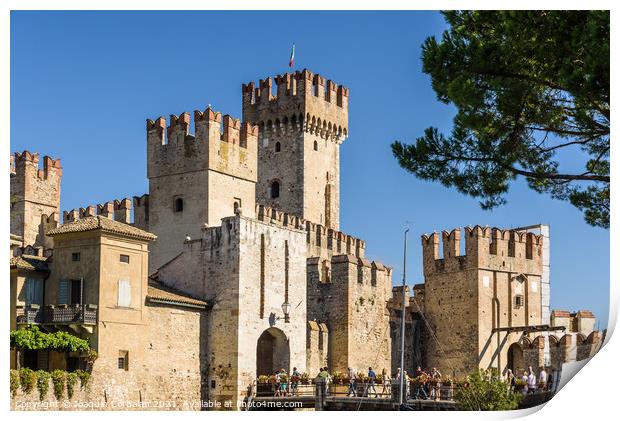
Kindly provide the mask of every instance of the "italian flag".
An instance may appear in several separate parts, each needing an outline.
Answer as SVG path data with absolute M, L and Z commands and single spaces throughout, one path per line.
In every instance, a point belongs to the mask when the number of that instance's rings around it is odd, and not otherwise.
M 289 65 L 289 67 L 293 67 L 294 63 L 295 49 L 295 44 L 293 44 L 290 56 Z

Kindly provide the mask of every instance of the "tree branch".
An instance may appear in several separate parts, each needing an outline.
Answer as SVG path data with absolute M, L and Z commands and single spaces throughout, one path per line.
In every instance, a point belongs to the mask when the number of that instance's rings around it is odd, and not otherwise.
M 499 163 L 496 159 L 490 158 L 480 158 L 446 155 L 442 155 L 445 159 L 444 163 L 451 160 L 462 161 L 485 162 L 491 162 L 495 163 L 502 168 L 515 174 L 524 176 L 529 178 L 540 179 L 558 180 L 577 181 L 587 181 L 610 182 L 610 177 L 601 175 L 575 174 L 540 173 L 528 171 Z M 433 163 L 430 159 L 427 163 Z

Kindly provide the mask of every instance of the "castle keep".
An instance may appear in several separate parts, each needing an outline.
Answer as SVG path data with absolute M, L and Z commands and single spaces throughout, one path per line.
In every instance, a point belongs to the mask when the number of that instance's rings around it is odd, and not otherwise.
M 462 376 L 477 367 L 520 368 L 527 364 L 560 366 L 563 361 L 586 358 L 601 344 L 590 312 L 549 311 L 549 230 L 536 234 L 529 229 L 505 230 L 477 227 L 422 236 L 425 283 L 414 286 L 414 294 L 392 286 L 392 269 L 366 256 L 366 241 L 340 231 L 340 145 L 348 136 L 348 89 L 307 70 L 242 85 L 242 120 L 209 108 L 146 120 L 146 147 L 148 194 L 65 211 L 60 218 L 61 161 L 45 156 L 40 170 L 38 154 L 16 153 L 11 162 L 11 330 L 34 325 L 45 331 L 66 331 L 87 339 L 99 356 L 91 368 L 93 377 L 89 400 L 105 403 L 116 400 L 175 402 L 176 409 L 200 409 L 184 406 L 186 401 L 232 402 L 234 407 L 248 395 L 258 376 L 295 368 L 314 377 L 322 366 L 343 373 L 350 367 L 362 373 L 370 366 L 394 374 L 400 362 L 400 317 L 406 317 L 406 369 L 411 372 L 418 364 Z M 79 352 L 11 351 L 11 366 L 47 370 L 88 368 L 86 356 Z M 408 294 L 406 307 L 402 308 L 402 294 Z

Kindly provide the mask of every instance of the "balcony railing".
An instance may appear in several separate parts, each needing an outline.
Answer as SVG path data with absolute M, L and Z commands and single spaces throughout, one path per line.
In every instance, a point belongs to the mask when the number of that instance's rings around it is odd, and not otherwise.
M 16 312 L 17 324 L 39 324 L 43 323 L 43 314 L 42 310 L 39 305 L 30 305 L 32 306 L 17 307 Z
M 75 305 L 47 305 L 42 308 L 37 305 L 26 306 L 17 308 L 17 324 L 74 324 L 95 325 L 97 322 L 97 306 L 92 304 Z

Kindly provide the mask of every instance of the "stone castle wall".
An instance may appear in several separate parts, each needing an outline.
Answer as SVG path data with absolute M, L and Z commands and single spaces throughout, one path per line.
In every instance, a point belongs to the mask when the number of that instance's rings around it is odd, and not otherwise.
M 209 368 L 210 398 L 221 402 L 232 400 L 235 404 L 247 394 L 247 388 L 256 379 L 257 363 L 257 345 L 259 337 L 267 330 L 280 333 L 286 337 L 291 367 L 281 367 L 290 370 L 294 365 L 301 371 L 306 371 L 307 355 L 306 326 L 306 285 L 305 272 L 298 269 L 305 266 L 306 244 L 304 232 L 291 226 L 286 228 L 268 224 L 241 216 L 222 219 L 222 227 L 205 228 L 201 239 L 186 243 L 183 253 L 159 270 L 160 281 L 197 296 L 204 297 L 214 303 L 209 315 L 209 323 L 207 339 L 207 351 Z M 290 319 L 288 323 L 283 320 L 282 305 L 286 299 L 291 304 Z
M 332 370 L 344 371 L 349 367 L 359 370 L 365 370 L 370 366 L 391 369 L 391 348 L 387 302 L 391 288 L 391 270 L 376 262 L 369 263 L 366 259 L 344 254 L 332 256 L 327 280 L 321 277 L 320 257 L 309 258 L 307 267 L 308 285 L 308 318 L 326 324 L 330 332 L 329 351 L 329 365 Z M 365 353 L 364 349 L 373 350 Z
M 41 231 L 41 219 L 43 215 L 59 214 L 60 204 L 60 189 L 62 170 L 59 159 L 53 159 L 48 156 L 43 156 L 43 168 L 39 170 L 39 154 L 33 154 L 28 151 L 17 153 L 11 156 L 10 172 L 10 193 L 11 197 L 10 228 L 10 233 L 23 237 L 22 246 L 29 245 L 37 246 L 45 243 L 45 237 Z

